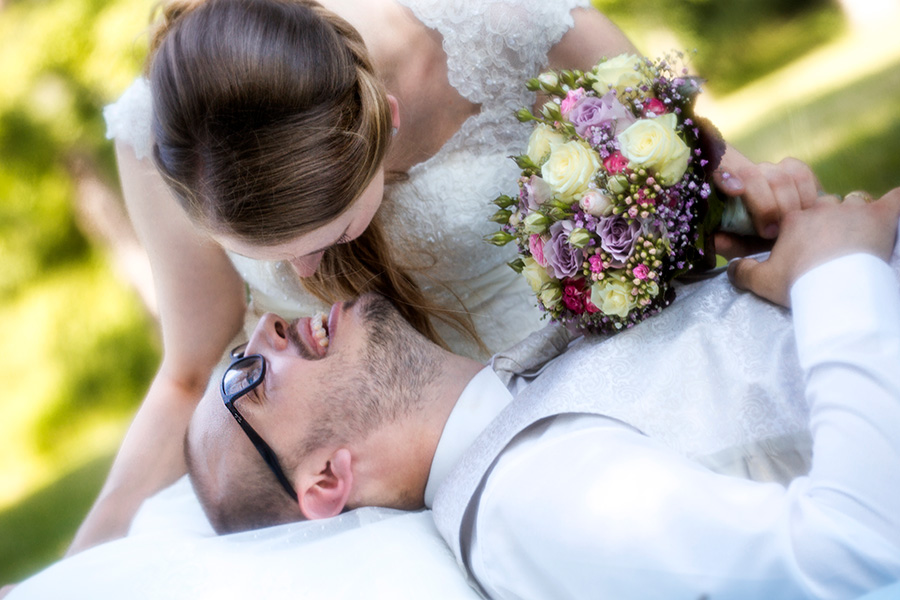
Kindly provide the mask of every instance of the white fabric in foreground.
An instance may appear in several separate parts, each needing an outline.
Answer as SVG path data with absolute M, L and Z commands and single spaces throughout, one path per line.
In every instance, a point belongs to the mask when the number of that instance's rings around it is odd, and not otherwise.
M 55 564 L 17 586 L 6 600 L 61 598 L 72 600 L 170 599 L 179 600 L 246 598 L 328 600 L 348 599 L 473 600 L 481 598 L 469 585 L 434 526 L 430 511 L 410 512 L 373 508 L 359 509 L 329 520 L 297 523 L 226 536 L 215 536 L 202 513 L 186 476 L 144 504 L 128 537 L 93 548 Z

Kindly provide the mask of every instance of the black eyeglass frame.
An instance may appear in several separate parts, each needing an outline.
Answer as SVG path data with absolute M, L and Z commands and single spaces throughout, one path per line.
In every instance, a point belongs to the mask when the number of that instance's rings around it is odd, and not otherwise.
M 224 404 L 255 447 L 284 490 L 295 503 L 299 500 L 297 494 L 281 467 L 276 455 L 272 449 L 242 416 L 235 405 L 236 400 L 252 391 L 264 380 L 267 366 L 265 358 L 259 354 L 244 356 L 245 343 L 230 351 L 233 359 L 223 374 L 220 385 L 220 390 Z M 235 393 L 230 394 L 226 392 L 225 381 L 229 372 L 241 365 L 259 360 L 261 367 L 259 377 Z

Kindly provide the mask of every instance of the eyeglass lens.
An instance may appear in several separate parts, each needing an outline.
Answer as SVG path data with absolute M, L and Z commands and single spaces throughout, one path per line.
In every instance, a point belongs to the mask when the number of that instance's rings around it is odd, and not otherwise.
M 257 384 L 261 378 L 263 367 L 263 363 L 259 356 L 250 356 L 237 362 L 228 369 L 223 378 L 223 391 L 229 396 L 233 396 Z

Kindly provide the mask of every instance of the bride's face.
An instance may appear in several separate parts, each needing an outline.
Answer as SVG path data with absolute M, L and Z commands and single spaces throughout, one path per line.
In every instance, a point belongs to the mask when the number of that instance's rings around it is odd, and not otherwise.
M 310 232 L 285 243 L 272 246 L 258 246 L 227 236 L 217 236 L 216 240 L 225 248 L 240 255 L 259 260 L 288 261 L 300 277 L 309 277 L 315 273 L 326 250 L 333 246 L 351 241 L 361 235 L 369 225 L 382 201 L 384 190 L 384 172 L 382 167 L 366 188 L 347 210 L 332 221 Z

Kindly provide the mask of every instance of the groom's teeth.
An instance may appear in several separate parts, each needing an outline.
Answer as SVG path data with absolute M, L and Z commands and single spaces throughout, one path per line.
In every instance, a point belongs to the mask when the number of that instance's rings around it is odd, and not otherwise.
M 319 313 L 310 319 L 310 324 L 313 335 L 316 339 L 317 342 L 320 347 L 325 348 L 328 346 L 329 342 L 328 334 L 325 328 L 327 322 L 325 314 Z

